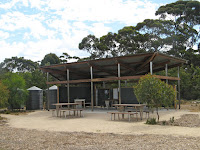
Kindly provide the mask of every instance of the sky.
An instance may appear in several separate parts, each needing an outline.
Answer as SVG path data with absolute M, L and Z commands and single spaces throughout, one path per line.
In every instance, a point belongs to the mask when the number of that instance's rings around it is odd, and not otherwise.
M 98 38 L 110 32 L 117 33 L 119 29 L 121 29 L 126 26 L 134 26 L 145 19 L 156 19 L 155 12 L 161 6 L 169 3 L 176 2 L 176 0 L 1 0 L 0 3 L 0 62 L 4 62 L 5 58 L 18 57 L 23 57 L 26 59 L 30 59 L 33 61 L 41 61 L 47 53 L 54 53 L 58 56 L 62 56 L 62 53 L 67 53 L 72 56 L 86 57 L 90 55 L 85 51 L 77 49 L 79 44 L 83 38 L 90 34 L 94 35 Z

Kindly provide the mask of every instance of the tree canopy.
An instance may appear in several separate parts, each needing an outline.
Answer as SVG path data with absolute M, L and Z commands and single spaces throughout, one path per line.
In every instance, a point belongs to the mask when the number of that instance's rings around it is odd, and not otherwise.
M 7 86 L 7 87 L 10 92 L 10 94 L 8 100 L 9 105 L 11 109 L 16 109 L 21 107 L 21 105 L 24 105 L 27 97 L 27 93 L 28 94 L 26 89 L 26 85 L 25 81 L 22 76 L 21 76 L 16 73 L 12 73 L 8 72 L 9 73 L 6 73 L 5 77 L 2 81 L 5 86 Z
M 144 103 L 148 103 L 146 104 L 150 107 L 153 107 L 157 109 L 158 121 L 159 121 L 158 107 L 165 106 L 167 107 L 172 105 L 175 100 L 176 96 L 176 93 L 172 86 L 169 85 L 152 75 L 149 74 L 141 78 L 140 79 L 138 83 L 134 88 L 134 92 L 136 96 L 138 101 Z
M 47 53 L 41 62 L 41 66 L 49 65 L 58 64 L 60 63 L 60 59 L 59 58 L 56 54 L 52 53 L 49 53 L 48 55 Z

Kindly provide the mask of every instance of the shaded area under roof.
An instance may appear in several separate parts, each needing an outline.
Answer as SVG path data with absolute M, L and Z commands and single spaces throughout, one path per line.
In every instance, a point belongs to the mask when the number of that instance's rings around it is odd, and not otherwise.
M 150 70 L 149 63 L 153 61 L 153 72 L 156 72 L 164 70 L 167 63 L 169 69 L 175 67 L 180 66 L 185 63 L 187 63 L 187 60 L 179 58 L 156 52 L 157 53 L 147 53 L 139 54 L 124 56 L 108 58 L 94 60 L 78 62 L 61 64 L 54 65 L 48 66 L 44 66 L 40 68 L 43 72 L 48 72 L 53 76 L 60 81 L 66 81 L 67 79 L 67 69 L 69 69 L 69 79 L 72 80 L 86 79 L 90 79 L 90 66 L 92 66 L 93 70 L 93 78 L 108 78 L 117 77 L 118 75 L 118 64 L 120 64 L 120 71 L 121 77 L 126 76 L 138 76 L 147 74 Z

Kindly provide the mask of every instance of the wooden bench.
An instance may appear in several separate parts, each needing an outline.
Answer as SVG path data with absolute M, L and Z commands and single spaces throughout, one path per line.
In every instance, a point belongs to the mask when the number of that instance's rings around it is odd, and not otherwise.
M 74 112 L 74 116 L 75 116 L 77 111 L 77 115 L 78 117 L 78 112 L 80 112 L 79 115 L 80 113 L 80 117 L 84 115 L 81 115 L 81 112 L 84 110 L 82 109 L 70 109 L 69 112 L 69 114 L 71 110 L 72 111 Z
M 113 114 L 114 116 L 114 121 L 115 119 L 115 114 L 118 114 L 118 119 L 120 120 L 119 114 L 120 115 L 121 113 L 122 117 L 123 119 L 124 117 L 125 116 L 123 115 L 128 114 L 129 123 L 131 121 L 131 117 L 132 115 L 136 115 L 137 121 L 138 119 L 137 113 L 138 114 L 137 112 L 106 112 L 110 114 L 111 114 L 111 121 L 112 119 Z
M 56 109 L 51 109 L 52 113 L 52 116 L 56 116 L 57 114 L 56 113 Z
M 67 113 L 68 110 L 69 114 L 70 115 L 71 115 L 70 112 L 72 111 L 74 114 L 75 117 L 77 113 L 77 117 L 78 116 L 78 112 L 81 112 L 79 113 L 81 118 L 83 115 L 83 113 L 81 116 L 81 114 L 83 110 L 84 109 L 61 109 L 60 112 L 60 117 L 61 117 L 63 113 L 63 117 L 64 115 L 66 119 Z

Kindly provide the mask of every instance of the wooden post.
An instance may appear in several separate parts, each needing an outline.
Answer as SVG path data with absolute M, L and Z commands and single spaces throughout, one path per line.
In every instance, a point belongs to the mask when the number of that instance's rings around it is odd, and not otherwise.
M 70 103 L 70 98 L 69 85 L 69 69 L 67 69 L 67 82 L 68 80 L 67 87 L 67 97 L 68 103 Z M 69 109 L 69 104 L 68 106 Z
M 47 93 L 47 109 L 49 112 L 49 84 L 47 84 L 47 90 L 48 88 Z M 49 72 L 47 72 L 47 83 L 49 80 Z
M 179 106 L 179 110 L 180 108 L 180 80 L 178 80 L 178 94 Z M 180 67 L 178 65 L 178 78 L 180 78 L 180 72 L 179 74 L 180 70 Z
M 127 80 L 125 80 L 125 87 L 127 87 Z
M 93 77 L 93 73 L 92 66 L 90 66 L 90 70 L 91 78 L 91 100 L 92 112 L 94 108 L 93 95 L 93 80 L 92 82 Z
M 59 103 L 59 86 L 57 86 L 57 103 Z
M 121 104 L 121 82 L 122 81 L 118 80 L 118 89 L 119 91 L 118 92 L 119 104 Z M 120 77 L 120 64 L 118 62 L 118 77 Z
M 177 96 L 178 95 L 176 94 L 174 102 L 174 108 L 177 109 L 177 105 L 176 100 L 177 100 Z M 174 91 L 176 91 L 177 94 L 177 92 L 177 88 L 175 84 L 174 87 Z
M 168 64 L 165 65 L 165 71 L 167 77 L 168 75 Z M 166 83 L 168 84 L 168 79 L 166 79 Z
M 104 80 L 103 82 L 103 88 L 105 88 L 106 87 L 105 82 Z
M 152 76 L 153 72 L 153 67 L 152 69 L 153 65 L 153 62 L 150 62 L 150 72 Z

